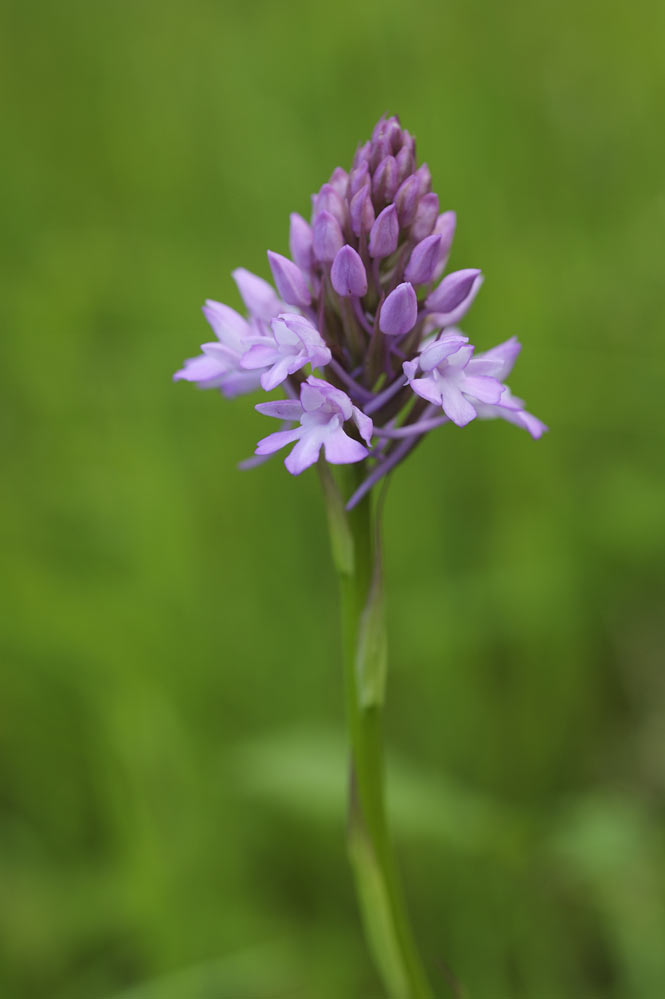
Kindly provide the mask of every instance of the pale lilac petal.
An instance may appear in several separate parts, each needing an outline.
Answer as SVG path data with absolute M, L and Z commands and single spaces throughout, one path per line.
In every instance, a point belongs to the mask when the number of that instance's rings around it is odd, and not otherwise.
M 298 350 L 300 345 L 300 338 L 296 332 L 292 330 L 286 320 L 289 314 L 281 314 L 277 318 L 273 319 L 270 324 L 274 339 L 276 342 L 280 351 L 284 353 L 288 351 Z
M 416 323 L 418 308 L 418 304 L 414 289 L 410 283 L 404 282 L 396 287 L 387 297 L 382 305 L 379 320 L 379 325 L 382 332 L 388 335 L 402 336 L 410 331 Z
M 457 426 L 462 427 L 466 425 L 476 417 L 476 411 L 471 403 L 465 398 L 460 390 L 450 379 L 443 378 L 438 381 L 440 391 L 442 408 L 446 414 Z
M 521 350 L 521 344 L 514 335 L 508 340 L 487 351 L 475 355 L 470 366 L 474 374 L 487 375 L 502 381 L 509 375 Z
M 442 402 L 441 381 L 437 381 L 431 377 L 423 378 L 409 378 L 409 383 L 414 392 L 427 401 L 438 406 L 442 406 Z
M 293 373 L 305 364 L 306 360 L 300 363 L 295 355 L 287 355 L 279 358 L 272 368 L 262 374 L 260 378 L 261 385 L 265 391 L 271 391 L 283 382 L 289 375 Z
M 318 460 L 319 453 L 327 432 L 327 427 L 317 427 L 305 433 L 285 460 L 284 464 L 289 472 L 294 475 L 299 475 Z
M 335 431 L 327 435 L 324 440 L 325 459 L 332 464 L 340 464 L 353 463 L 364 459 L 368 453 L 368 449 L 359 442 L 348 436 L 341 427 Z
M 243 268 L 237 268 L 232 274 L 244 303 L 251 314 L 261 320 L 268 321 L 283 310 L 283 305 L 280 301 L 273 287 L 265 280 Z
M 276 341 L 286 349 L 292 351 L 304 352 L 305 359 L 302 366 L 308 361 L 315 367 L 324 366 L 330 362 L 332 354 L 330 350 L 314 325 L 304 317 L 293 314 L 281 314 L 271 325 Z
M 248 322 L 233 309 L 222 303 L 212 300 L 207 300 L 202 310 L 207 320 L 220 342 L 234 350 L 241 352 L 244 348 L 244 342 L 250 331 Z
M 305 277 L 299 267 L 286 257 L 272 251 L 267 251 L 268 259 L 276 286 L 284 302 L 299 308 L 307 308 L 311 303 L 311 297 Z
M 536 417 L 525 411 L 520 411 L 522 425 L 529 433 L 533 439 L 539 439 L 542 435 L 544 433 L 548 431 L 548 427 Z M 506 418 L 511 419 L 508 415 Z
M 301 389 L 301 400 L 305 409 L 309 411 L 312 409 L 319 408 L 310 396 L 308 390 L 312 388 L 318 392 L 322 400 L 322 404 L 327 402 L 342 414 L 344 422 L 352 417 L 353 405 L 348 395 L 340 389 L 336 388 L 323 379 L 310 375 Z
M 536 417 L 523 410 L 515 410 L 496 405 L 481 405 L 477 407 L 478 418 L 485 420 L 501 418 L 525 430 L 535 439 L 539 439 L 549 428 Z
M 371 418 L 364 413 L 357 407 L 353 405 L 353 419 L 359 431 L 362 438 L 369 444 L 373 433 L 373 422 Z
M 523 400 L 513 394 L 507 386 L 504 386 L 502 394 L 499 403 L 500 407 L 515 410 L 523 410 L 526 404 Z
M 471 359 L 474 352 L 473 345 L 466 343 L 460 347 L 457 351 L 448 358 L 446 362 L 446 367 L 448 370 L 455 369 L 459 371 L 467 366 Z
M 414 378 L 418 368 L 418 360 L 412 360 L 403 363 L 403 370 L 406 377 L 410 382 Z
M 221 369 L 229 370 L 237 368 L 239 359 L 236 351 L 219 342 L 215 342 L 205 343 L 201 345 L 201 349 L 202 353 L 216 361 Z
M 286 400 L 276 400 L 257 404 L 254 408 L 262 414 L 277 418 L 284 420 L 299 420 L 303 411 L 300 401 L 288 399 Z
M 468 338 L 458 333 L 450 333 L 444 335 L 427 345 L 420 355 L 419 362 L 422 371 L 427 372 L 432 370 L 438 366 L 444 360 L 459 351 L 462 346 L 468 344 Z
M 448 326 L 457 322 L 466 314 L 479 290 L 483 280 L 481 271 L 469 268 L 454 272 L 444 277 L 440 284 L 426 299 L 426 306 L 429 311 L 436 314 L 442 326 Z
M 299 426 L 290 430 L 278 431 L 262 439 L 258 442 L 255 450 L 255 454 L 260 455 L 270 454 L 299 439 L 302 433 L 302 427 Z
M 215 382 L 225 374 L 225 369 L 221 367 L 218 361 L 204 354 L 194 358 L 188 359 L 184 362 L 183 368 L 176 372 L 173 376 L 173 381 L 182 380 L 203 384 Z
M 434 229 L 434 234 L 439 234 L 442 238 L 439 251 L 439 258 L 435 269 L 434 280 L 438 280 L 444 272 L 449 257 L 456 228 L 456 213 L 453 211 L 447 211 L 438 216 Z
M 483 403 L 492 404 L 498 404 L 502 394 L 503 388 L 502 384 L 495 379 L 490 377 L 467 375 L 466 372 L 460 385 L 461 390 L 467 395 L 469 395 Z
M 236 370 L 225 374 L 219 387 L 226 398 L 233 398 L 239 395 L 243 395 L 256 391 L 260 386 L 260 379 L 259 372 L 253 371 Z
M 267 367 L 275 363 L 281 356 L 277 348 L 274 343 L 258 344 L 252 346 L 241 358 L 240 364 L 243 369 L 250 370 Z
M 348 297 L 352 296 L 361 297 L 367 293 L 368 286 L 366 270 L 361 258 L 357 251 L 349 245 L 345 245 L 338 251 L 333 262 L 331 270 L 331 281 L 336 292 L 343 297 Z

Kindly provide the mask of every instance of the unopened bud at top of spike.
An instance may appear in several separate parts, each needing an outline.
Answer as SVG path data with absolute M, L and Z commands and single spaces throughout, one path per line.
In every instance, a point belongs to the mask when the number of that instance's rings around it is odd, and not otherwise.
M 480 270 L 470 268 L 451 273 L 444 277 L 440 284 L 427 298 L 425 304 L 428 311 L 437 315 L 437 319 L 442 326 L 454 325 L 466 314 L 479 290 L 483 280 L 483 276 Z
M 419 241 L 431 234 L 437 219 L 439 211 L 439 201 L 438 197 L 435 193 L 431 192 L 422 196 L 419 201 L 416 211 L 416 215 L 411 228 L 411 236 L 415 241 Z
M 343 297 L 348 297 L 352 296 L 361 297 L 365 295 L 368 287 L 366 271 L 358 252 L 349 245 L 344 245 L 336 254 L 331 270 L 331 282 L 336 292 Z
M 346 198 L 348 187 L 349 176 L 346 170 L 339 166 L 335 168 L 330 178 L 329 184 L 337 193 L 342 199 Z
M 405 271 L 405 278 L 413 284 L 429 284 L 434 278 L 435 272 L 439 258 L 442 236 L 438 234 L 432 234 L 417 244 L 413 250 Z
M 331 184 L 324 184 L 317 195 L 315 201 L 315 215 L 324 212 L 328 212 L 336 218 L 340 226 L 344 227 L 346 216 L 346 203 Z
M 373 176 L 372 183 L 372 191 L 373 199 L 377 207 L 391 201 L 395 195 L 398 185 L 398 176 L 397 165 L 394 156 L 390 155 L 384 158 L 378 166 Z
M 286 303 L 301 308 L 305 308 L 311 304 L 311 297 L 305 277 L 299 267 L 286 257 L 272 251 L 268 251 L 267 255 L 275 283 L 281 297 Z
M 375 220 L 375 213 L 370 194 L 370 187 L 368 182 L 351 199 L 349 210 L 352 230 L 357 237 L 361 237 L 361 233 L 369 233 Z
M 433 278 L 435 280 L 439 278 L 443 272 L 448 261 L 456 227 L 456 213 L 453 211 L 448 211 L 441 214 L 438 218 L 434 228 L 434 233 L 440 234 L 442 238 L 439 251 L 439 255 Z
M 418 307 L 415 291 L 410 283 L 404 282 L 398 286 L 390 293 L 382 304 L 379 319 L 379 327 L 384 334 L 394 336 L 402 336 L 409 332 L 416 323 Z
M 363 187 L 370 181 L 369 168 L 367 161 L 362 161 L 358 166 L 353 168 L 349 174 L 348 197 L 351 198 Z
M 329 211 L 322 211 L 315 217 L 313 227 L 313 252 L 317 260 L 324 262 L 331 262 L 344 242 L 342 232 L 338 221 Z
M 291 257 L 303 272 L 310 273 L 312 268 L 312 231 L 311 227 L 302 216 L 294 212 L 290 216 L 289 246 Z
M 417 178 L 412 174 L 402 183 L 397 191 L 394 199 L 397 211 L 399 221 L 401 228 L 407 228 L 414 220 L 417 208 L 419 196 L 419 184 Z
M 372 257 L 382 259 L 393 253 L 397 247 L 399 236 L 399 225 L 395 204 L 389 204 L 377 217 L 370 232 L 369 247 L 369 252 Z

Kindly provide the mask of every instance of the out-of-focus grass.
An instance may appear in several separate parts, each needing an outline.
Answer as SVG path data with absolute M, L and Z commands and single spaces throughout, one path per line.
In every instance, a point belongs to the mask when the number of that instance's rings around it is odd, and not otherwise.
M 234 469 L 266 429 L 245 399 L 230 403 L 170 382 L 170 374 L 207 334 L 198 307 L 207 295 L 238 303 L 228 272 L 240 263 L 266 275 L 265 248 L 286 249 L 288 211 L 307 211 L 308 196 L 368 133 L 381 111 L 396 111 L 415 133 L 445 207 L 456 207 L 460 223 L 451 266 L 481 265 L 488 279 L 464 327 L 482 349 L 517 332 L 526 346 L 511 385 L 553 429 L 538 445 L 507 424 L 486 424 L 434 434 L 394 479 L 385 516 L 391 648 L 390 715 L 392 805 L 410 900 L 424 953 L 444 996 L 447 966 L 476 999 L 652 999 L 665 993 L 663 793 L 665 781 L 663 377 L 662 274 L 665 244 L 663 6 L 646 0 L 619 10 L 592 2 L 339 5 L 120 3 L 5 4 L 0 15 L 0 76 L 3 110 L 1 290 L 4 435 L 0 861 L 0 985 L 7 999 L 223 999 L 381 995 L 362 942 L 343 850 L 343 707 L 337 656 L 336 600 L 315 476 L 292 481 L 278 461 L 245 475 Z

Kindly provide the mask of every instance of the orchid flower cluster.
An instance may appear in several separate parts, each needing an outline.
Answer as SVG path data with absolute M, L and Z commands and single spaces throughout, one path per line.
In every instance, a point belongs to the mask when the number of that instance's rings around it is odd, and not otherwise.
M 294 476 L 317 462 L 321 451 L 330 464 L 348 464 L 370 459 L 366 477 L 347 504 L 350 509 L 431 430 L 449 422 L 462 428 L 475 419 L 505 418 L 538 439 L 546 428 L 505 385 L 521 347 L 516 337 L 479 354 L 458 327 L 482 285 L 483 274 L 476 268 L 445 272 L 457 223 L 454 211 L 441 212 L 427 164 L 416 165 L 415 140 L 396 118 L 381 117 L 370 140 L 357 149 L 350 171 L 337 167 L 312 200 L 311 223 L 295 212 L 290 217 L 289 257 L 267 251 L 275 287 L 241 267 L 232 273 L 248 313 L 246 318 L 228 306 L 210 299 L 202 309 L 217 339 L 201 346 L 202 354 L 186 361 L 174 377 L 219 390 L 227 397 L 280 387 L 287 398 L 257 404 L 258 412 L 283 421 L 282 428 L 259 441 L 252 464 L 294 443 L 284 463 Z

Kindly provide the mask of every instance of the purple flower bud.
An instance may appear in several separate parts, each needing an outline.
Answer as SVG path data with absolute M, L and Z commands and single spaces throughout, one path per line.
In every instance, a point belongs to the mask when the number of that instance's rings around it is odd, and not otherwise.
M 401 146 L 400 150 L 407 150 L 415 158 L 415 141 L 412 135 L 405 128 L 401 133 Z
M 323 212 L 328 212 L 336 218 L 341 227 L 344 225 L 346 216 L 346 207 L 344 202 L 340 196 L 331 184 L 324 184 L 316 197 L 315 204 L 315 216 Z
M 415 164 L 414 156 L 410 147 L 404 144 L 395 157 L 398 171 L 398 181 L 402 181 L 413 172 Z
M 366 271 L 360 256 L 355 249 L 348 245 L 344 245 L 336 254 L 331 271 L 331 279 L 334 289 L 340 296 L 347 297 L 353 296 L 361 297 L 366 294 L 368 287 Z
M 390 204 L 379 214 L 370 231 L 369 248 L 370 255 L 375 258 L 384 258 L 394 252 L 397 246 L 399 234 L 399 224 L 395 204 Z
M 384 334 L 394 336 L 401 336 L 407 333 L 414 327 L 417 318 L 418 306 L 415 291 L 410 283 L 404 282 L 396 287 L 387 297 L 382 305 L 379 320 L 379 327 Z
M 369 194 L 370 188 L 368 182 L 353 197 L 350 204 L 350 212 L 351 226 L 353 231 L 356 236 L 360 236 L 362 232 L 366 233 L 370 231 L 375 219 L 375 215 L 374 208 Z
M 354 168 L 358 166 L 363 162 L 369 163 L 371 148 L 371 142 L 368 141 L 358 147 L 354 156 L 353 165 Z
M 434 228 L 434 233 L 440 234 L 442 238 L 439 251 L 439 255 L 433 278 L 435 281 L 439 278 L 443 272 L 447 263 L 456 227 L 456 213 L 453 211 L 448 211 L 443 213 L 439 216 Z
M 341 167 L 336 167 L 331 176 L 328 184 L 334 189 L 341 198 L 345 198 L 347 194 L 348 182 L 348 173 Z
M 427 193 L 420 198 L 416 212 L 415 218 L 411 228 L 411 236 L 416 242 L 421 240 L 431 234 L 437 219 L 439 212 L 439 201 L 438 196 L 434 193 Z
M 443 326 L 453 325 L 465 315 L 472 303 L 483 281 L 483 277 L 481 271 L 477 269 L 465 269 L 448 274 L 440 284 L 426 299 L 426 307 L 430 313 L 437 313 L 437 321 Z
M 440 247 L 442 239 L 442 235 L 434 233 L 417 244 L 412 252 L 404 275 L 406 280 L 414 284 L 428 284 L 433 280 L 438 261 L 440 257 Z
M 415 172 L 415 176 L 418 178 L 419 188 L 419 192 L 421 196 L 431 191 L 431 173 L 427 164 L 423 163 Z
M 290 218 L 289 246 L 291 256 L 300 269 L 306 273 L 312 272 L 312 229 L 302 216 L 297 213 L 291 213 Z
M 349 176 L 348 196 L 352 198 L 357 192 L 369 182 L 369 167 L 367 161 L 362 161 L 358 166 L 353 168 Z
M 374 143 L 378 141 L 384 134 L 388 123 L 396 120 L 394 115 L 387 119 L 384 113 L 379 119 L 374 127 L 371 137 L 371 141 Z
M 268 258 L 275 283 L 282 298 L 286 303 L 301 308 L 305 308 L 311 304 L 311 296 L 304 275 L 298 266 L 287 258 L 272 251 L 267 251 Z
M 332 214 L 326 211 L 322 211 L 314 218 L 313 233 L 313 252 L 317 260 L 324 262 L 332 261 L 338 251 L 344 243 L 342 232 L 338 221 Z
M 372 190 L 375 202 L 382 203 L 388 202 L 392 200 L 397 189 L 398 183 L 398 178 L 397 165 L 395 159 L 392 155 L 387 155 L 379 164 L 373 176 L 372 183 Z
M 401 184 L 396 194 L 394 199 L 398 215 L 400 226 L 404 228 L 410 225 L 414 220 L 419 198 L 419 182 L 415 175 L 411 175 Z
M 375 172 L 382 160 L 391 154 L 390 146 L 384 135 L 372 143 L 372 148 L 369 161 L 370 171 Z
M 385 141 L 388 147 L 393 154 L 397 153 L 401 149 L 403 138 L 403 132 L 397 119 L 392 119 L 387 123 L 387 127 L 385 133 Z

